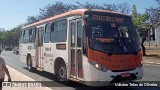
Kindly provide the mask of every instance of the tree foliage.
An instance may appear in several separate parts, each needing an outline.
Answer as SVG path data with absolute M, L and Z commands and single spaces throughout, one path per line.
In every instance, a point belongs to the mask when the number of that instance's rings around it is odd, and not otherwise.
M 132 15 L 134 16 L 132 22 L 133 20 L 133 23 L 135 27 L 139 32 L 142 39 L 141 45 L 144 57 L 146 54 L 145 50 L 146 50 L 144 45 L 143 45 L 145 41 L 147 36 L 148 36 L 148 32 L 150 28 L 149 27 L 147 22 L 148 18 L 148 15 L 146 14 L 135 14 L 137 15 Z
M 146 14 L 148 14 L 149 18 L 148 17 L 148 22 L 153 26 L 155 27 L 159 25 L 160 25 L 160 6 L 157 7 L 153 8 L 155 7 L 151 7 L 148 9 L 146 9 Z
M 65 4 L 62 2 L 56 2 L 53 4 L 48 4 L 45 8 L 41 9 L 40 10 L 39 15 L 37 16 L 28 16 L 28 20 L 27 18 L 28 24 L 36 22 L 40 20 L 42 20 L 53 16 L 58 15 L 65 12 L 72 10 L 84 8 L 87 9 L 95 9 L 106 10 L 110 10 L 119 12 L 124 13 L 129 13 L 130 9 L 129 5 L 127 3 L 117 4 L 105 4 L 101 5 L 92 3 L 86 2 L 83 4 L 82 4 L 78 2 L 77 3 L 76 5 L 72 4 Z
M 149 29 L 148 22 L 147 24 L 148 16 L 147 14 L 138 14 L 132 19 L 134 20 L 132 20 L 135 27 L 140 33 L 141 35 L 141 37 L 147 37 L 147 34 L 143 34 L 143 33 L 148 31 Z
M 27 21 L 29 21 L 25 24 L 30 24 L 38 21 L 41 20 L 57 15 L 71 10 L 79 9 L 83 8 L 88 9 L 94 9 L 107 10 L 111 10 L 123 13 L 129 13 L 130 9 L 128 4 L 127 3 L 117 4 L 106 4 L 100 5 L 92 3 L 86 2 L 84 4 L 80 4 L 78 1 L 77 4 L 73 5 L 75 4 L 66 4 L 62 2 L 56 2 L 53 4 L 49 4 L 45 7 L 42 9 L 40 9 L 39 15 L 35 16 L 28 16 Z M 13 46 L 18 45 L 20 28 L 23 26 L 21 25 L 19 26 L 17 26 L 17 27 L 10 30 L 8 31 L 3 30 L 5 29 L 0 29 L 0 44 L 7 45 L 11 45 Z
M 146 55 L 145 48 L 143 44 L 145 41 L 147 36 L 151 37 L 150 36 L 149 34 L 148 36 L 148 31 L 160 25 L 160 5 L 158 5 L 158 7 L 151 7 L 145 10 L 147 11 L 143 14 L 135 14 L 131 16 L 135 16 L 133 18 L 133 23 L 138 31 L 140 32 L 140 35 L 142 39 L 141 47 L 142 46 L 143 55 Z M 160 2 L 158 0 L 156 1 L 160 4 Z
M 146 22 L 148 18 L 148 15 L 146 14 L 139 14 L 134 17 L 136 18 L 133 18 L 133 24 L 135 25 L 137 29 L 140 29 L 144 27 L 146 23 L 147 25 L 147 22 Z
M 17 26 L 17 27 L 10 30 L 11 31 L 6 31 L 4 30 L 0 32 L 0 44 L 3 44 L 5 47 L 6 45 L 15 46 L 19 44 L 18 40 L 19 42 L 19 33 L 22 26 Z

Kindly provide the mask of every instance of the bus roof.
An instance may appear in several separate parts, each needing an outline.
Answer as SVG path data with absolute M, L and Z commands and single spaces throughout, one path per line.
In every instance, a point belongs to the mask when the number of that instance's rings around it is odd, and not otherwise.
M 125 14 L 124 14 L 113 11 L 105 10 L 91 9 L 92 10 L 86 9 L 77 9 L 75 10 L 69 11 L 65 13 L 59 14 L 61 15 L 56 15 L 52 17 L 42 20 L 39 21 L 25 26 L 21 28 L 23 29 L 31 27 L 42 24 L 43 23 L 45 23 L 59 18 L 71 15 L 84 15 L 85 12 L 88 11 L 103 12 L 105 12 L 117 14 L 128 16 L 130 16 Z

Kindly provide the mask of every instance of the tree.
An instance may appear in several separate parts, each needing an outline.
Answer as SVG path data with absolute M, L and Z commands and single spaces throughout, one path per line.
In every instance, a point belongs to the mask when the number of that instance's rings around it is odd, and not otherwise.
M 14 28 L 9 31 L 4 31 L 6 30 L 0 31 L 0 40 L 1 44 L 3 44 L 5 46 L 17 46 L 19 43 L 19 33 L 22 26 L 21 25 Z
M 29 24 L 39 21 L 39 18 L 34 16 L 28 16 L 27 21 L 29 22 L 26 24 Z
M 62 14 L 60 13 L 64 13 L 68 11 L 78 9 L 79 7 L 79 9 L 83 8 L 88 9 L 95 9 L 106 10 L 110 10 L 119 12 L 127 14 L 125 13 L 129 13 L 130 9 L 129 5 L 127 3 L 117 4 L 106 4 L 100 5 L 92 3 L 86 2 L 83 4 L 82 4 L 78 2 L 76 3 L 79 5 L 69 4 L 65 4 L 62 2 L 56 2 L 53 4 L 48 4 L 45 8 L 41 9 L 40 8 L 40 12 L 38 16 L 28 16 L 28 20 L 27 18 L 28 23 L 26 24 L 30 24 L 38 21 L 41 20 L 57 15 Z
M 135 27 L 139 32 L 140 33 L 140 37 L 142 38 L 141 46 L 142 48 L 142 52 L 145 57 L 146 55 L 146 49 L 144 45 L 144 43 L 146 39 L 147 35 L 148 37 L 148 32 L 150 28 L 147 22 L 149 16 L 147 15 L 149 14 L 138 14 L 136 8 L 135 4 L 134 6 L 133 4 L 132 11 L 132 19 L 134 20 L 132 20 Z
M 28 16 L 28 20 L 27 18 L 28 23 L 26 24 L 30 24 L 38 21 L 41 20 L 54 16 L 60 14 L 71 10 L 79 8 L 78 7 L 78 6 L 70 4 L 65 4 L 62 2 L 57 2 L 54 4 L 48 4 L 44 9 L 40 9 L 39 15 L 37 16 Z
M 146 14 L 139 14 L 137 15 L 133 18 L 133 23 L 135 27 L 139 32 L 142 39 L 141 45 L 142 49 L 143 55 L 146 56 L 146 51 L 145 53 L 146 50 L 144 44 L 145 41 L 147 36 L 148 36 L 148 32 L 150 28 L 150 26 L 149 28 L 146 22 L 148 18 L 148 15 Z
M 148 19 L 148 23 L 153 26 L 155 27 L 159 25 L 160 25 L 160 5 L 157 7 L 151 7 L 148 9 L 146 9 L 146 14 L 148 14 L 149 18 Z M 159 1 L 159 3 L 160 3 L 160 2 Z
M 160 25 L 160 8 L 159 4 L 158 7 L 151 7 L 145 10 L 147 11 L 143 14 L 137 14 L 137 11 L 133 9 L 136 9 L 135 4 L 132 9 L 133 24 L 134 24 L 136 28 L 140 33 L 140 35 L 142 39 L 141 47 L 142 46 L 143 55 L 146 55 L 145 50 L 145 48 L 143 44 L 146 39 L 146 38 L 148 35 L 148 31 L 149 31 L 154 28 Z M 159 3 L 158 0 L 157 1 L 160 5 L 160 1 Z M 150 35 L 149 36 L 150 38 Z

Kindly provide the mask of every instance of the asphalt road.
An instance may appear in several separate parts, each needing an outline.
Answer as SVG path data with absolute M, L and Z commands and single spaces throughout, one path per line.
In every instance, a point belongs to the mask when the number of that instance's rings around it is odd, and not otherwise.
M 149 86 L 145 87 L 115 87 L 111 86 L 101 87 L 94 88 L 96 87 L 90 87 L 74 82 L 71 81 L 67 84 L 62 84 L 56 81 L 57 79 L 54 75 L 50 73 L 37 71 L 33 72 L 30 72 L 26 70 L 26 64 L 23 63 L 19 61 L 19 55 L 14 55 L 12 51 L 3 51 L 0 56 L 0 57 L 4 58 L 4 59 L 6 63 L 6 64 L 15 69 L 19 71 L 32 78 L 36 81 L 52 81 L 52 85 L 55 85 L 56 87 L 60 86 L 58 87 L 64 87 L 63 90 L 64 88 L 69 90 L 72 89 L 80 90 L 81 89 L 89 89 L 93 90 L 97 89 L 101 90 L 99 89 L 110 89 L 115 88 L 115 89 L 119 88 L 117 89 L 130 90 L 160 90 L 160 87 L 147 87 Z M 140 81 L 159 81 L 159 86 L 160 84 L 160 65 L 150 64 L 144 64 L 144 75 L 142 80 Z M 47 83 L 46 85 L 48 85 Z M 52 87 L 51 88 L 52 90 Z

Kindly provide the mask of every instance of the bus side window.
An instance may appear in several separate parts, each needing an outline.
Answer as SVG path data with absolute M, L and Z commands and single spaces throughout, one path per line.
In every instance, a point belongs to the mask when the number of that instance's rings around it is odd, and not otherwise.
M 19 36 L 20 36 L 19 41 L 20 45 L 22 43 L 23 35 L 23 30 L 21 30 Z
M 35 43 L 36 35 L 36 27 L 34 27 L 33 29 L 32 27 L 32 32 L 31 39 L 31 43 Z
M 55 33 L 55 29 L 58 29 L 58 22 L 56 21 L 57 22 L 52 22 L 51 27 L 51 41 L 52 43 L 56 41 L 55 40 L 54 38 L 56 37 Z
M 87 45 L 86 40 L 87 40 L 86 36 L 85 27 L 83 25 L 83 37 L 82 35 L 83 42 L 82 40 L 83 48 L 83 54 L 87 56 Z
M 32 29 L 33 28 L 29 29 L 29 40 L 30 44 L 32 41 L 31 37 L 32 39 Z
M 51 34 L 51 41 L 52 43 L 57 42 L 65 42 L 67 37 L 67 20 L 65 19 L 57 21 L 56 21 L 53 23 L 52 24 L 51 29 L 52 27 Z M 53 28 L 54 28 L 54 29 L 53 30 Z
M 45 28 L 44 37 L 44 41 L 45 43 L 49 43 L 50 41 L 50 37 L 51 33 L 50 35 L 51 29 L 51 23 L 47 23 L 49 24 L 46 24 Z
M 53 38 L 54 30 L 54 22 L 52 22 L 51 27 L 50 40 L 52 42 L 53 42 Z
M 77 46 L 80 47 L 81 47 L 81 43 L 82 35 L 82 21 L 80 20 L 81 21 L 77 21 L 77 35 L 78 33 L 77 38 Z
M 22 43 L 24 43 L 24 42 L 25 30 L 23 30 L 22 35 Z
M 29 43 L 29 29 L 25 30 L 24 29 L 23 36 L 23 43 Z

